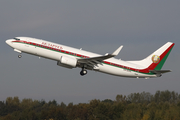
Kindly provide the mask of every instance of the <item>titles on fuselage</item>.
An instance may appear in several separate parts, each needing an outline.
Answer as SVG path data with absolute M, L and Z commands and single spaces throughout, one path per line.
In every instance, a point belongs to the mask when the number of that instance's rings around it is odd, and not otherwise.
M 56 48 L 57 49 L 61 49 L 59 50 L 63 49 L 61 46 L 55 45 L 51 43 L 42 42 L 42 45 L 49 47 Z

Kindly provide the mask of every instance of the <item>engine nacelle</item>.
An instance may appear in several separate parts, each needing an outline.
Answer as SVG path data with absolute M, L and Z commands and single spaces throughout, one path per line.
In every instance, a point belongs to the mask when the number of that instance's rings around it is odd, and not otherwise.
M 71 69 L 76 67 L 77 63 L 77 59 L 72 57 L 63 56 L 59 59 L 61 60 L 57 62 L 57 65 L 68 68 L 72 68 Z

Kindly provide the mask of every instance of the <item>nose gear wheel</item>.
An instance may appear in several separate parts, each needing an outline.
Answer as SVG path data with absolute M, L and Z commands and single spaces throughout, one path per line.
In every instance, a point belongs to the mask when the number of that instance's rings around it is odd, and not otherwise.
M 22 56 L 23 55 L 18 55 L 18 58 L 21 58 Z

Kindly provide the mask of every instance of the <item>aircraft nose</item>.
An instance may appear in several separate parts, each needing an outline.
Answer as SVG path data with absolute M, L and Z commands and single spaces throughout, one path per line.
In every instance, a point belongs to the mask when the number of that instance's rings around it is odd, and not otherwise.
M 9 40 L 4 41 L 7 43 L 5 44 L 11 45 L 9 44 L 13 41 L 9 39 Z
M 9 44 L 7 45 L 12 46 L 12 41 L 14 40 L 10 39 L 8 40 L 6 40 L 6 44 Z

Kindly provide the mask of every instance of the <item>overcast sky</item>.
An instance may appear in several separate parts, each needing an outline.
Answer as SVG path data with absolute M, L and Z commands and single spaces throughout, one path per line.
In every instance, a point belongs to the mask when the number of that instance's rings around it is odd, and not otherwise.
M 44 99 L 46 101 L 55 99 L 59 103 L 63 102 L 67 104 L 71 102 L 76 103 L 87 103 L 93 99 L 101 99 L 99 100 L 110 99 L 115 100 L 116 94 L 129 95 L 130 93 L 141 92 L 149 92 L 153 94 L 158 90 L 168 90 L 180 93 L 180 81 L 179 77 L 180 57 L 179 53 L 180 51 L 180 0 L 153 0 L 149 1 L 139 0 L 117 0 L 93 0 L 89 1 L 79 0 L 9 0 L 0 0 L 0 54 L 1 58 L 0 67 L 0 100 L 2 101 L 9 97 L 17 96 L 21 99 L 26 98 L 30 98 L 38 100 Z M 109 75 L 92 71 L 88 71 L 87 75 L 82 77 L 79 73 L 81 69 L 77 68 L 71 70 L 57 66 L 55 61 L 53 61 L 26 54 L 23 54 L 21 59 L 17 58 L 18 53 L 14 52 L 12 48 L 5 44 L 5 40 L 19 36 L 24 36 L 38 38 L 66 45 L 77 48 L 82 48 L 85 50 L 101 54 L 111 53 L 121 45 L 125 46 L 116 58 L 120 58 L 124 60 L 138 60 L 144 58 L 169 41 L 176 43 L 163 68 L 172 70 L 173 72 L 165 74 L 160 78 L 155 78 L 146 80 L 144 79 L 126 78 Z

